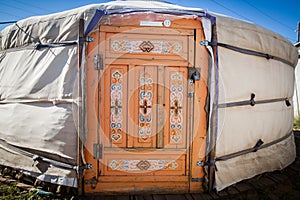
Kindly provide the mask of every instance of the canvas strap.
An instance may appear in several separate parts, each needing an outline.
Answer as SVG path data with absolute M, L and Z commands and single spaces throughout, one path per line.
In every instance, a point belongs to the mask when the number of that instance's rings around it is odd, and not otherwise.
M 294 65 L 290 62 L 286 60 L 279 57 L 275 56 L 265 53 L 252 50 L 239 47 L 237 47 L 232 45 L 221 43 L 215 42 L 211 42 L 204 40 L 206 41 L 202 41 L 199 43 L 203 46 L 218 46 L 222 47 L 238 52 L 245 54 L 256 56 L 263 57 L 269 60 L 269 59 L 273 59 L 284 63 L 292 67 L 294 67 Z
M 266 148 L 283 141 L 288 138 L 293 134 L 293 131 L 290 132 L 290 133 L 278 139 L 266 144 L 260 139 L 257 141 L 254 147 L 250 148 L 240 151 L 226 155 L 219 157 L 216 158 L 215 161 L 224 161 L 230 159 L 246 154 L 253 152 L 255 152 L 261 149 L 262 149 Z

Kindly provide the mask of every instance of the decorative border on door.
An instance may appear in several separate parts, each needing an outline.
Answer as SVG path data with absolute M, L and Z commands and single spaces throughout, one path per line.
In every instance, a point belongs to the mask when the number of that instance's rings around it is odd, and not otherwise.
M 141 142 L 145 141 L 150 137 L 151 137 L 152 132 L 151 128 L 152 120 L 152 110 L 153 90 L 153 80 L 150 74 L 149 73 L 145 73 L 140 75 L 139 82 L 140 87 L 139 96 L 139 116 L 138 114 L 139 122 L 139 130 L 138 135 Z
M 111 137 L 112 141 L 117 142 L 121 140 L 122 140 L 122 113 L 122 89 L 123 75 L 117 70 L 112 73 L 111 78 L 111 85 L 110 89 L 111 91 L 110 95 L 111 99 L 110 104 L 111 104 L 110 109 L 110 119 Z
M 174 41 L 154 40 L 149 41 L 137 40 L 115 40 L 111 41 L 111 48 L 114 52 L 123 53 L 142 53 L 146 52 L 146 53 L 165 54 L 179 54 L 182 50 L 182 43 L 181 45 L 178 41 Z
M 167 169 L 174 170 L 180 165 L 174 160 L 111 160 L 108 166 L 113 170 L 126 171 L 146 171 L 163 170 Z
M 183 119 L 182 109 L 183 105 L 183 94 L 184 90 L 183 83 L 183 78 L 181 74 L 177 72 L 171 74 L 170 98 L 170 124 L 171 142 L 175 143 L 179 143 L 182 139 Z

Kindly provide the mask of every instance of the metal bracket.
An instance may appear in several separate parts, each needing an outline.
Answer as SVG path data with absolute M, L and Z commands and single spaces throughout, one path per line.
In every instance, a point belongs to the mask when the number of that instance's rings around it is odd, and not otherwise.
M 96 159 L 102 159 L 103 150 L 101 149 L 103 149 L 103 145 L 98 143 L 96 144 L 94 144 L 93 147 L 93 157 Z
M 94 37 L 87 37 L 87 40 L 85 41 L 90 42 L 94 42 Z
M 103 58 L 102 54 L 96 54 L 94 57 L 94 69 L 97 70 L 103 70 L 104 66 L 103 62 Z
M 194 84 L 193 80 L 189 79 L 188 80 L 188 97 L 191 98 L 193 97 L 194 93 Z
M 284 100 L 286 101 L 285 102 L 287 107 L 291 106 L 291 103 L 288 98 Z
M 213 42 L 211 42 L 207 40 L 202 40 L 204 41 L 200 41 L 200 45 L 203 46 L 207 46 L 205 47 L 210 46 L 217 46 L 218 44 L 218 43 L 211 41 Z
M 255 94 L 253 93 L 251 93 L 250 104 L 251 106 L 255 106 L 256 103 L 255 102 L 254 97 L 255 99 Z
M 202 161 L 197 161 L 196 166 L 202 167 L 203 165 L 204 167 L 204 162 Z
M 82 174 L 84 173 L 82 172 L 86 169 L 92 169 L 93 165 L 92 167 L 92 164 L 88 164 L 81 166 L 77 166 L 76 169 L 77 173 Z

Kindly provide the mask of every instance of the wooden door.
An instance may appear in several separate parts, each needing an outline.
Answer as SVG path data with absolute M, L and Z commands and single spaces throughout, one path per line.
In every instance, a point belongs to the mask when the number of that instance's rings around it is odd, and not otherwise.
M 93 108 L 88 109 L 88 130 L 86 146 L 86 161 L 93 165 L 92 169 L 86 170 L 85 179 L 85 192 L 111 193 L 122 192 L 141 192 L 145 191 L 158 192 L 177 192 L 199 191 L 201 187 L 200 179 L 202 180 L 204 174 L 199 164 L 205 157 L 199 158 L 200 150 L 205 144 L 203 125 L 201 131 L 201 138 L 198 130 L 194 131 L 195 124 L 199 124 L 199 117 L 194 116 L 194 109 L 200 107 L 193 105 L 196 100 L 193 95 L 195 88 L 203 87 L 202 104 L 205 104 L 206 92 L 205 85 L 201 86 L 190 80 L 189 70 L 194 64 L 194 30 L 180 32 L 188 33 L 177 35 L 173 33 L 164 39 L 161 35 L 152 30 L 138 30 L 139 34 L 130 32 L 118 33 L 118 28 L 102 26 L 99 32 L 92 33 L 94 38 L 99 38 L 98 47 L 90 45 L 90 50 L 97 54 L 101 53 L 104 67 L 99 70 L 87 69 L 87 105 Z M 200 111 L 206 116 L 204 108 Z M 193 147 L 193 143 L 198 145 Z
M 178 176 L 180 180 L 187 180 L 188 163 L 186 150 L 187 142 L 187 84 L 186 80 L 187 74 L 187 67 L 142 66 L 110 65 L 105 72 L 104 77 L 105 83 L 103 93 L 104 100 L 100 114 L 104 119 L 101 125 L 103 132 L 100 140 L 104 142 L 102 163 L 99 167 L 104 180 L 106 176 L 116 175 L 119 178 L 124 178 L 128 180 L 135 180 L 137 175 L 148 181 L 155 179 L 160 179 L 159 176 Z M 173 180 L 178 177 L 168 177 Z

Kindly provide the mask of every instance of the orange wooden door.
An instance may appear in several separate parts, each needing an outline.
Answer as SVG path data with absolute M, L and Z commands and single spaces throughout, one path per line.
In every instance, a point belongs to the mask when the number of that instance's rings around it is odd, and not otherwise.
M 187 104 L 186 100 L 187 90 L 187 68 L 177 67 L 149 66 L 132 66 L 131 68 L 125 65 L 110 65 L 104 73 L 104 80 L 105 84 L 102 96 L 104 100 L 100 114 L 104 119 L 101 125 L 103 132 L 100 139 L 103 143 L 103 158 L 100 166 L 101 176 L 106 176 L 115 175 L 130 180 L 134 180 L 138 176 L 159 179 L 154 176 L 163 176 L 176 175 L 187 180 L 187 171 L 188 171 L 186 146 L 187 148 Z
M 198 130 L 194 131 L 195 124 L 199 124 L 199 117 L 195 117 L 195 108 L 199 108 L 198 102 L 202 99 L 203 120 L 206 116 L 204 106 L 207 93 L 205 84 L 201 84 L 190 81 L 189 69 L 194 65 L 194 31 L 182 31 L 186 34 L 177 34 L 172 33 L 168 37 L 162 38 L 160 34 L 152 30 L 138 30 L 139 34 L 130 32 L 118 33 L 118 28 L 102 27 L 102 31 L 93 33 L 95 38 L 100 38 L 96 46 L 90 45 L 88 51 L 102 55 L 104 68 L 99 70 L 87 69 L 87 105 L 93 108 L 88 109 L 87 123 L 89 128 L 86 145 L 86 162 L 91 163 L 94 167 L 86 171 L 85 178 L 85 191 L 105 193 L 150 191 L 159 192 L 179 192 L 198 191 L 202 188 L 200 181 L 203 177 L 203 170 L 199 163 L 204 157 L 199 158 L 199 154 L 203 154 L 205 143 L 205 130 L 206 120 L 202 121 L 204 125 Z M 194 98 L 195 88 L 203 90 L 202 97 Z M 91 63 L 93 56 L 86 61 Z

